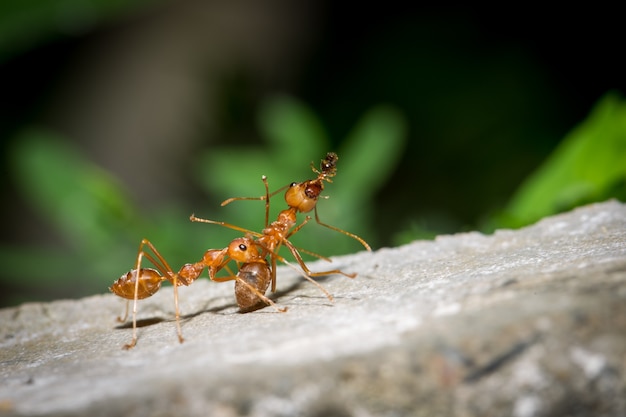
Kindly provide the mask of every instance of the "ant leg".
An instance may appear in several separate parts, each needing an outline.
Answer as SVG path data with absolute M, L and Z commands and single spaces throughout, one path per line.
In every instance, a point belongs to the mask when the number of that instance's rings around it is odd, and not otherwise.
M 277 311 L 283 313 L 289 309 L 286 307 L 280 307 L 274 302 L 263 294 L 257 289 L 253 286 L 244 280 L 237 276 L 235 276 L 235 280 L 246 286 L 250 290 L 266 304 L 271 306 Z
M 133 307 L 132 313 L 133 317 L 133 329 L 131 342 L 123 346 L 124 349 L 131 349 L 137 344 L 137 317 L 139 293 L 139 283 L 142 281 L 142 298 L 149 296 L 156 292 L 160 286 L 160 282 L 167 279 L 174 284 L 174 293 L 176 313 L 177 328 L 179 341 L 183 341 L 180 323 L 180 317 L 178 305 L 178 294 L 177 290 L 178 282 L 178 274 L 174 273 L 167 262 L 150 241 L 144 238 L 140 243 L 137 256 L 135 268 L 130 274 L 134 274 L 134 287 L 132 295 Z M 142 261 L 144 257 L 154 265 L 162 276 L 159 276 L 155 273 L 153 277 L 158 276 L 158 280 L 150 281 L 142 280 L 142 276 L 143 272 L 141 268 Z M 123 321 L 127 318 L 129 302 L 128 301 Z M 152 254 L 144 249 L 147 245 Z M 149 292 L 147 295 L 143 294 L 147 291 Z M 149 284 L 149 288 L 145 286 Z M 122 319 L 118 317 L 118 320 Z
M 271 257 L 273 268 L 275 272 L 276 260 L 277 259 L 286 265 L 298 271 L 302 276 L 320 289 L 327 297 L 332 303 L 334 300 L 333 296 L 319 283 L 311 278 L 311 276 L 315 276 L 328 275 L 334 273 L 339 273 L 354 279 L 357 274 L 347 274 L 337 270 L 316 273 L 312 273 L 305 264 L 298 251 L 287 239 L 285 243 L 305 272 L 298 270 L 296 266 L 292 264 L 275 252 L 271 252 Z M 271 289 L 274 293 L 275 288 Z
M 160 271 L 163 276 L 169 276 L 174 275 L 173 270 L 164 258 L 149 240 L 144 238 L 141 243 L 140 249 L 149 261 Z M 148 253 L 143 250 L 143 246 L 148 246 L 156 257 L 159 262 L 158 262 Z
M 311 217 L 310 216 L 306 216 L 302 223 L 297 226 L 290 231 L 285 237 L 287 239 L 296 233 L 306 224 L 311 220 Z
M 255 288 L 250 284 L 244 280 L 236 276 L 236 280 L 244 285 L 259 297 L 262 301 L 268 305 L 272 306 L 273 308 L 279 312 L 283 313 L 287 311 L 289 309 L 286 307 L 278 307 L 278 305 Z
M 276 291 L 276 265 L 277 267 L 276 260 L 278 256 L 278 255 L 274 253 L 272 253 L 271 260 L 271 291 L 274 292 Z M 275 249 L 277 250 L 280 248 L 278 247 Z
M 283 257 L 278 254 L 281 244 L 280 240 L 277 245 L 272 249 L 270 249 L 265 245 L 257 241 L 256 243 L 267 253 L 269 253 L 271 261 L 271 277 L 270 275 L 271 281 L 271 292 L 276 292 L 276 269 L 277 265 L 276 258 L 286 263 Z
M 237 226 L 224 222 L 220 221 L 216 221 L 207 219 L 199 218 L 192 214 L 190 217 L 190 221 L 194 222 L 198 222 L 218 225 L 235 230 L 254 236 L 259 237 L 264 236 L 260 233 L 256 232 Z
M 143 256 L 143 248 L 145 239 L 144 238 L 140 244 L 139 252 L 137 258 L 135 272 L 135 285 L 133 301 L 133 326 L 132 339 L 130 343 L 123 346 L 123 348 L 127 350 L 132 348 L 136 345 L 137 341 L 137 328 L 136 324 L 137 306 L 139 286 L 139 277 L 141 261 Z
M 276 292 L 276 257 L 280 258 L 280 255 L 278 255 L 278 251 L 280 248 L 280 240 L 278 243 L 273 249 L 268 248 L 266 245 L 260 242 L 256 241 L 256 244 L 261 247 L 265 254 L 269 254 L 271 263 L 270 272 L 271 288 L 271 292 Z
M 224 206 L 234 201 L 243 200 L 261 200 L 261 201 L 265 200 L 265 227 L 269 226 L 269 219 L 270 197 L 283 190 L 283 189 L 287 187 L 282 187 L 281 189 L 277 190 L 270 194 L 269 189 L 267 178 L 264 174 L 261 178 L 263 182 L 265 187 L 265 191 L 266 191 L 264 196 L 256 197 L 236 197 L 230 198 L 222 202 L 220 206 Z
M 325 271 L 313 272 L 307 267 L 297 249 L 287 240 L 284 242 L 300 266 L 303 270 L 305 275 L 310 278 L 315 277 L 328 275 L 335 274 L 340 274 L 345 276 L 349 278 L 354 278 L 358 275 L 355 273 L 348 274 L 340 270 L 331 270 Z M 315 282 L 312 278 L 310 281 Z M 315 284 L 319 285 L 318 283 Z
M 250 290 L 266 304 L 271 306 L 279 312 L 284 313 L 289 309 L 286 307 L 280 307 L 274 302 L 259 291 L 250 284 L 244 280 L 237 276 L 231 274 L 230 276 L 220 277 L 210 276 L 210 280 L 217 282 L 225 282 L 234 280 L 239 282 L 244 285 Z
M 296 247 L 296 249 L 300 252 L 302 252 L 315 257 L 319 259 L 324 260 L 328 262 L 332 261 L 327 257 L 311 251 L 302 248 Z M 306 216 L 304 221 L 293 229 L 286 235 L 285 239 L 289 239 L 289 238 L 300 230 L 311 218 L 310 216 Z
M 355 278 L 357 273 L 347 274 L 342 271 L 338 270 L 334 270 L 318 272 L 312 273 L 308 268 L 304 262 L 298 250 L 287 238 L 291 236 L 300 230 L 304 224 L 310 220 L 310 216 L 307 216 L 303 222 L 289 233 L 286 238 L 282 239 L 282 241 L 288 248 L 294 257 L 305 272 L 309 277 L 317 276 L 321 276 L 333 274 L 340 274 L 350 278 Z M 331 228 L 339 231 L 344 232 L 343 230 L 338 229 L 331 227 Z M 321 259 L 327 259 L 329 258 L 321 257 Z M 323 225 L 323 223 L 319 223 Z M 274 255 L 278 256 L 277 254 Z
M 262 181 L 263 181 L 266 193 L 265 196 L 265 228 L 267 228 L 269 224 L 269 217 L 270 203 L 270 199 L 269 188 L 267 178 L 265 175 L 262 175 Z
M 317 205 L 315 208 L 315 216 L 316 222 L 320 225 L 341 233 L 353 238 L 363 245 L 367 251 L 372 251 L 371 247 L 365 242 L 365 240 L 358 236 L 354 234 L 338 228 L 328 224 L 322 223 L 319 219 L 317 209 Z
M 129 307 L 130 300 L 126 300 L 125 307 L 125 311 L 123 316 L 119 316 L 117 317 L 117 321 L 122 323 L 126 321 L 127 317 L 128 317 Z
M 258 200 L 262 201 L 268 199 L 273 196 L 277 194 L 285 189 L 289 187 L 289 184 L 278 189 L 271 193 L 264 196 L 256 197 L 233 197 L 223 201 L 220 206 L 225 206 L 233 202 L 233 201 L 254 200 Z
M 175 311 L 175 315 L 177 331 L 178 338 L 180 343 L 183 343 L 184 339 L 182 335 L 180 320 L 180 316 L 178 296 L 178 274 L 175 274 L 173 278 L 174 295 Z
M 310 277 L 306 272 L 304 274 L 303 272 L 298 270 L 303 277 L 317 287 L 324 293 L 330 302 L 334 302 L 334 297 L 319 283 Z M 291 267 L 297 270 L 297 267 L 289 262 L 283 259 L 282 262 Z
M 332 262 L 332 260 L 331 259 L 327 257 L 314 252 L 310 251 L 309 250 L 294 246 L 298 251 L 309 255 L 317 258 L 321 260 L 323 260 L 327 262 Z

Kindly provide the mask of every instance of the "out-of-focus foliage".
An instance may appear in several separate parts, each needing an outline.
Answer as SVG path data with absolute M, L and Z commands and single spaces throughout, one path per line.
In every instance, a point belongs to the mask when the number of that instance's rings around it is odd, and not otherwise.
M 237 201 L 225 207 L 187 207 L 175 204 L 142 213 L 132 195 L 113 176 L 86 160 L 61 137 L 44 130 L 30 129 L 22 132 L 11 150 L 11 175 L 23 195 L 40 216 L 54 226 L 69 244 L 70 248 L 0 246 L 0 261 L 3 266 L 2 280 L 20 277 L 20 285 L 29 285 L 53 294 L 56 287 L 75 286 L 85 293 L 99 292 L 133 265 L 137 246 L 142 237 L 149 238 L 174 267 L 199 259 L 207 248 L 222 248 L 239 233 L 222 227 L 190 223 L 188 217 L 193 209 L 198 216 L 221 220 L 259 232 L 264 222 L 264 203 L 260 201 Z M 339 154 L 338 174 L 323 192 L 329 199 L 319 199 L 318 210 L 321 221 L 359 235 L 376 247 L 376 231 L 372 229 L 372 199 L 391 173 L 404 147 L 406 122 L 399 112 L 387 105 L 376 106 L 364 114 L 338 149 L 331 149 L 322 123 L 306 105 L 292 98 L 281 96 L 266 101 L 259 113 L 260 130 L 268 143 L 263 147 L 224 147 L 207 149 L 199 154 L 194 164 L 197 175 L 207 193 L 219 198 L 261 196 L 264 192 L 261 175 L 267 175 L 272 190 L 314 177 L 309 162 L 317 166 L 328 150 Z M 504 212 L 487 220 L 485 230 L 501 227 L 520 227 L 544 217 L 586 203 L 613 198 L 626 199 L 626 104 L 618 94 L 609 94 L 598 103 L 588 118 L 570 133 L 543 165 L 524 182 Z M 323 255 L 331 256 L 362 249 L 353 239 L 315 224 L 314 220 L 292 238 L 295 244 Z M 401 237 L 405 240 L 433 237 L 433 224 L 408 225 Z M 286 205 L 280 192 L 271 201 L 271 222 Z
M 21 133 L 11 151 L 11 174 L 23 195 L 38 214 L 61 234 L 70 247 L 0 247 L 0 261 L 4 267 L 0 279 L 13 281 L 13 277 L 20 277 L 19 285 L 31 284 L 42 292 L 54 292 L 55 288 L 76 287 L 87 293 L 100 292 L 133 265 L 138 243 L 143 236 L 149 238 L 175 269 L 185 263 L 199 261 L 205 249 L 225 247 L 237 232 L 220 227 L 189 222 L 190 209 L 182 205 L 162 207 L 150 212 L 141 212 L 134 198 L 117 179 L 84 158 L 63 138 L 46 130 L 30 129 Z M 208 194 L 220 193 L 225 197 L 264 194 L 260 175 L 265 174 L 278 186 L 315 177 L 308 164 L 313 159 L 316 165 L 330 149 L 320 121 L 305 105 L 287 97 L 267 101 L 261 111 L 260 122 L 270 145 L 259 149 L 241 148 L 208 149 L 199 156 L 197 163 L 198 178 L 205 180 Z M 378 106 L 366 113 L 340 149 L 339 174 L 324 193 L 333 197 L 319 202 L 321 221 L 361 235 L 371 243 L 375 243 L 375 232 L 369 227 L 371 199 L 390 174 L 402 150 L 405 138 L 405 122 L 398 112 L 388 106 Z M 264 219 L 264 203 L 238 202 L 222 209 L 194 207 L 196 215 L 222 220 L 257 231 L 262 230 Z M 359 243 L 320 226 L 308 225 L 300 234 L 299 246 L 330 256 L 360 249 Z M 274 214 L 286 207 L 281 194 L 273 199 Z
M 618 93 L 609 93 L 598 102 L 586 120 L 570 132 L 547 159 L 517 190 L 506 209 L 503 221 L 506 226 L 517 227 L 534 222 L 543 217 L 571 209 L 584 204 L 615 198 L 626 200 L 626 102 Z
M 33 0 L 2 0 L 0 4 L 0 63 L 17 52 L 31 48 L 42 42 L 49 41 L 51 37 L 84 32 L 110 18 L 118 17 L 137 10 L 147 4 L 155 4 L 155 0 L 53 0 L 49 1 Z
M 79 287 L 88 288 L 102 283 L 101 279 L 90 280 L 111 272 L 111 262 L 120 259 L 115 256 L 121 248 L 120 243 L 139 226 L 140 219 L 135 211 L 125 190 L 111 175 L 90 163 L 75 151 L 64 139 L 44 130 L 30 129 L 20 134 L 11 150 L 11 161 L 10 174 L 24 197 L 40 217 L 51 224 L 65 237 L 71 248 L 59 248 L 43 245 L 36 247 L 7 246 L 0 248 L 0 261 L 3 266 L 2 280 L 19 277 L 19 286 L 26 286 L 31 283 L 43 293 L 47 291 L 54 293 L 54 288 L 73 281 L 77 277 L 91 277 L 75 281 Z M 109 248 L 111 253 L 103 253 L 103 248 Z M 124 249 L 133 251 L 127 244 Z
M 623 104 L 616 96 L 605 100 L 521 189 L 506 208 L 513 189 L 552 149 L 589 103 L 609 88 L 623 88 L 619 63 L 612 52 L 617 41 L 586 50 L 551 34 L 567 32 L 569 40 L 614 39 L 618 29 L 577 34 L 572 30 L 555 31 L 553 19 L 538 20 L 529 13 L 533 25 L 506 25 L 465 9 L 419 6 L 409 13 L 392 5 L 364 7 L 366 25 L 345 27 L 354 10 L 337 2 L 311 8 L 320 19 L 265 6 L 268 15 L 276 12 L 271 24 L 255 26 L 229 19 L 250 8 L 217 7 L 211 2 L 171 2 L 156 0 L 22 0 L 0 1 L 0 59 L 4 77 L 0 137 L 7 174 L 1 187 L 12 204 L 5 206 L 6 237 L 0 245 L 0 303 L 100 293 L 134 263 L 140 238 L 149 238 L 176 270 L 183 263 L 197 261 L 207 248 L 220 248 L 241 233 L 221 227 L 188 222 L 190 213 L 259 231 L 264 223 L 263 202 L 239 201 L 220 208 L 218 202 L 232 196 L 259 196 L 265 192 L 260 177 L 267 174 L 271 190 L 315 176 L 311 169 L 329 150 L 339 153 L 338 173 L 317 206 L 321 221 L 363 236 L 375 248 L 475 228 L 487 217 L 485 231 L 498 227 L 516 227 L 578 204 L 614 197 L 625 199 L 623 145 L 615 119 L 623 116 Z M 362 249 L 358 242 L 312 222 L 292 238 L 297 245 L 330 256 Z M 138 102 L 168 103 L 169 129 L 152 129 L 151 109 L 135 106 L 127 97 L 143 97 Z M 131 190 L 76 151 L 96 152 L 106 146 L 108 152 L 95 157 L 135 186 Z M 166 74 L 155 86 L 131 91 L 134 69 L 147 77 Z M 127 135 L 142 155 L 124 148 L 125 139 L 109 144 L 105 126 Z M 297 93 L 307 104 L 282 96 L 260 105 L 261 98 L 282 90 Z M 285 205 L 282 192 L 272 198 L 271 221 Z M 105 99 L 102 85 L 129 92 Z M 133 155 L 155 163 L 142 167 L 133 161 Z M 178 87 L 197 81 L 193 95 Z M 275 36 L 290 40 L 281 46 L 267 41 Z M 599 56 L 608 64 L 596 71 Z M 176 63 L 176 74 L 162 63 Z M 258 145 L 258 136 L 264 136 L 267 145 Z M 252 113 L 258 114 L 258 126 L 254 127 Z M 230 22 L 222 28 L 211 21 Z M 111 56 L 134 57 L 128 62 Z M 312 25 L 299 25 L 293 16 Z M 166 91 L 182 101 L 169 100 Z M 391 102 L 394 107 L 370 105 Z M 591 82 L 580 83 L 581 73 Z M 151 133 L 167 131 L 161 138 Z
M 16 141 L 12 161 L 14 165 L 14 178 L 22 192 L 43 217 L 66 235 L 79 247 L 96 249 L 113 246 L 119 236 L 129 233 L 128 227 L 136 227 L 140 219 L 131 207 L 129 196 L 113 176 L 85 160 L 66 142 L 48 132 L 36 130 L 30 130 L 23 133 Z
M 100 293 L 133 264 L 140 239 L 146 237 L 153 241 L 176 269 L 185 262 L 196 261 L 207 247 L 201 230 L 188 221 L 190 212 L 181 206 L 162 207 L 149 213 L 142 212 L 133 197 L 114 176 L 93 164 L 75 150 L 67 139 L 47 130 L 27 129 L 13 141 L 14 145 L 10 150 L 10 174 L 21 193 L 38 216 L 53 226 L 62 237 L 66 246 L 60 247 L 47 243 L 36 246 L 0 245 L 0 262 L 3 266 L 0 280 L 14 289 L 14 302 L 21 301 L 20 288 L 26 288 L 47 296 L 67 294 L 69 288 L 76 294 Z

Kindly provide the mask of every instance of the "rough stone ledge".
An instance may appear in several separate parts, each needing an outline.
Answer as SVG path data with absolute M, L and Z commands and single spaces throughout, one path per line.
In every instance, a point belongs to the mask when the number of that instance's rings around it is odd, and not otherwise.
M 336 275 L 320 281 L 336 298 L 332 305 L 316 287 L 302 280 L 293 270 L 281 267 L 275 302 L 290 308 L 284 315 L 270 308 L 240 315 L 234 302 L 232 283 L 216 284 L 204 279 L 180 291 L 185 343 L 179 345 L 175 332 L 171 286 L 141 303 L 138 347 L 126 352 L 120 347 L 131 339 L 131 328 L 117 325 L 114 318 L 123 311 L 123 301 L 109 294 L 74 300 L 26 304 L 0 311 L 0 415 L 52 415 L 326 416 L 602 416 L 626 416 L 626 206 L 612 200 L 549 218 L 519 231 L 499 231 L 490 237 L 475 233 L 439 237 L 434 241 L 417 241 L 408 245 L 335 258 L 333 266 L 360 273 L 355 281 Z M 312 263 L 313 270 L 327 266 L 322 263 Z

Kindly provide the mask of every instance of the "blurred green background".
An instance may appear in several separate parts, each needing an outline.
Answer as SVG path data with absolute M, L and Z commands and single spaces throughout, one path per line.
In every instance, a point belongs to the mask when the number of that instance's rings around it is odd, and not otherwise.
M 309 163 L 318 164 L 328 150 L 339 153 L 338 174 L 318 205 L 321 220 L 364 237 L 374 249 L 466 230 L 490 232 L 499 227 L 521 227 L 540 218 L 590 202 L 616 198 L 626 201 L 626 113 L 622 23 L 618 11 L 592 8 L 551 11 L 527 8 L 506 13 L 478 6 L 410 6 L 401 2 L 343 4 L 327 1 L 157 1 L 63 0 L 43 2 L 26 0 L 0 2 L 0 136 L 2 151 L 2 231 L 0 243 L 0 306 L 107 292 L 107 286 L 133 266 L 139 241 L 148 237 L 175 268 L 199 260 L 207 248 L 222 248 L 239 233 L 216 226 L 189 223 L 190 213 L 260 231 L 264 220 L 264 203 L 244 200 L 221 208 L 219 202 L 231 196 L 258 196 L 264 193 L 261 175 L 268 175 L 271 189 L 313 177 Z M 292 239 L 298 246 L 330 256 L 362 250 L 359 242 L 311 223 Z M 272 199 L 272 216 L 285 207 L 281 194 Z

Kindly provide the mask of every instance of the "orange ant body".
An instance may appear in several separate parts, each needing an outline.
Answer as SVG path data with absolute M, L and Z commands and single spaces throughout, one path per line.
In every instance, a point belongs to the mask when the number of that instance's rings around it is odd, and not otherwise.
M 261 234 L 227 223 L 197 218 L 193 214 L 190 218 L 191 221 L 215 224 L 243 232 L 249 235 L 258 237 L 255 242 L 264 249 L 265 254 L 271 256 L 272 292 L 276 290 L 276 262 L 278 250 L 283 243 L 288 248 L 304 272 L 306 277 L 314 277 L 335 274 L 341 274 L 353 279 L 357 274 L 348 274 L 338 270 L 333 270 L 318 272 L 311 272 L 304 262 L 298 250 L 288 239 L 300 230 L 312 217 L 307 216 L 303 222 L 296 227 L 298 212 L 305 213 L 315 210 L 315 218 L 317 223 L 332 230 L 338 231 L 359 241 L 370 252 L 370 247 L 363 239 L 356 235 L 330 225 L 320 222 L 317 211 L 317 202 L 324 188 L 324 181 L 332 182 L 331 178 L 336 175 L 336 164 L 339 157 L 334 153 L 329 151 L 321 163 L 318 171 L 311 162 L 311 169 L 317 174 L 317 178 L 298 183 L 294 182 L 269 194 L 268 177 L 262 176 L 266 192 L 264 196 L 258 197 L 235 197 L 226 200 L 220 205 L 224 206 L 236 200 L 265 200 L 265 227 Z M 270 197 L 288 187 L 285 196 L 285 201 L 289 207 L 278 214 L 277 220 L 269 224 L 269 213 Z M 311 280 L 324 291 L 328 298 L 332 301 L 332 297 L 317 283 Z M 316 254 L 312 254 L 320 258 L 327 259 Z
M 137 342 L 137 324 L 136 320 L 138 300 L 150 297 L 158 291 L 165 280 L 173 284 L 177 334 L 180 342 L 184 342 L 180 322 L 180 313 L 178 303 L 178 286 L 188 286 L 198 278 L 206 267 L 211 280 L 218 282 L 235 280 L 235 296 L 241 312 L 253 311 L 263 305 L 272 305 L 280 312 L 286 311 L 264 295 L 271 281 L 273 293 L 276 287 L 276 259 L 291 265 L 277 253 L 282 243 L 288 248 L 304 272 L 303 276 L 323 291 L 331 302 L 333 297 L 311 277 L 338 274 L 353 278 L 356 274 L 348 274 L 338 269 L 319 272 L 311 272 L 304 262 L 298 250 L 288 239 L 299 230 L 312 218 L 308 215 L 301 224 L 296 226 L 298 212 L 307 213 L 314 209 L 316 221 L 321 225 L 356 239 L 370 252 L 370 246 L 358 236 L 335 227 L 321 222 L 318 217 L 316 204 L 324 187 L 324 181 L 332 182 L 330 178 L 335 176 L 338 157 L 335 153 L 328 153 L 322 162 L 319 171 L 311 164 L 312 170 L 317 174 L 317 178 L 299 183 L 294 182 L 277 190 L 270 194 L 266 176 L 262 177 L 266 191 L 265 195 L 257 198 L 237 197 L 223 201 L 222 206 L 236 200 L 266 200 L 265 227 L 261 233 L 251 231 L 228 223 L 198 218 L 191 214 L 190 221 L 216 224 L 246 233 L 246 237 L 234 239 L 226 248 L 220 250 L 212 249 L 206 251 L 201 261 L 191 264 L 186 264 L 176 273 L 148 239 L 143 239 L 140 244 L 135 268 L 120 277 L 109 289 L 118 296 L 133 301 L 133 335 L 130 343 L 123 346 L 127 349 L 133 348 Z M 288 187 L 284 196 L 289 208 L 280 212 L 276 221 L 269 224 L 269 211 L 270 197 Z M 232 274 L 227 265 L 231 261 L 242 264 L 236 276 Z M 141 268 L 141 262 L 145 256 L 156 268 Z M 224 278 L 215 275 L 224 268 L 230 274 Z M 118 317 L 118 321 L 125 321 L 128 314 L 128 302 L 124 318 Z M 307 252 L 322 259 L 326 258 L 313 253 Z M 268 255 L 271 259 L 271 265 L 266 261 Z M 147 246 L 151 251 L 143 250 Z
M 324 181 L 331 183 L 331 178 L 336 175 L 336 165 L 339 158 L 337 154 L 333 152 L 328 152 L 320 164 L 320 170 L 316 169 L 311 161 L 311 167 L 312 171 L 317 174 L 317 178 L 300 182 L 293 182 L 276 190 L 269 195 L 266 184 L 266 195 L 259 197 L 237 197 L 229 198 L 220 204 L 224 206 L 236 200 L 266 200 L 266 211 L 265 224 L 267 229 L 269 221 L 269 198 L 287 188 L 284 198 L 289 208 L 283 212 L 289 211 L 294 213 L 289 215 L 290 219 L 295 219 L 295 214 L 299 213 L 307 213 L 314 210 L 316 222 L 321 225 L 330 229 L 344 234 L 358 241 L 364 246 L 366 250 L 371 251 L 371 247 L 361 237 L 333 226 L 320 222 L 317 210 L 317 202 L 324 188 Z M 279 216 L 279 222 L 283 211 Z M 262 179 L 266 183 L 265 177 Z
M 163 281 L 170 281 L 174 288 L 175 317 L 179 343 L 184 341 L 180 324 L 180 313 L 178 303 L 178 292 L 177 287 L 183 285 L 187 286 L 194 282 L 200 275 L 204 268 L 208 268 L 209 278 L 214 281 L 219 282 L 235 280 L 235 293 L 237 302 L 242 312 L 252 311 L 262 305 L 273 305 L 279 312 L 285 312 L 287 308 L 280 308 L 264 295 L 270 283 L 272 274 L 269 264 L 258 250 L 258 247 L 252 239 L 246 237 L 235 239 L 223 250 L 211 249 L 206 251 L 201 261 L 193 264 L 185 264 L 176 274 L 150 241 L 143 239 L 140 245 L 135 268 L 122 276 L 109 288 L 115 294 L 128 300 L 133 300 L 133 332 L 132 341 L 124 346 L 125 350 L 135 346 L 137 341 L 136 323 L 137 301 L 154 295 L 160 288 Z M 227 265 L 231 261 L 243 264 L 236 275 L 233 275 Z M 150 261 L 156 268 L 141 268 L 141 262 L 144 257 Z M 230 276 L 222 277 L 215 276 L 221 269 L 226 269 Z M 128 314 L 128 302 L 124 317 L 118 317 L 118 321 L 125 321 Z M 152 253 L 143 249 L 146 245 Z

